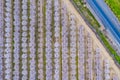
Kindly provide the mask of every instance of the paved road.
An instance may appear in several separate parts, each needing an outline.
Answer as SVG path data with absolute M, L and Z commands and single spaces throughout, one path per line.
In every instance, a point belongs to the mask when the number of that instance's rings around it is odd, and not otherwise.
M 114 36 L 114 40 L 118 43 L 116 44 L 120 44 L 120 23 L 119 22 L 112 12 L 106 4 L 105 4 L 104 0 L 86 0 L 87 2 L 94 11 L 101 21 L 102 23 L 105 27 L 107 29 L 111 32 L 112 36 Z

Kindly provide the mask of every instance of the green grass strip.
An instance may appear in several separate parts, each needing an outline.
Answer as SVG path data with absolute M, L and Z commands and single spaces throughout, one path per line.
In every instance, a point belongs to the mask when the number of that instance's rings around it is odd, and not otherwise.
M 117 17 L 119 20 L 120 22 L 120 0 L 105 0 L 105 1 L 110 8 Z

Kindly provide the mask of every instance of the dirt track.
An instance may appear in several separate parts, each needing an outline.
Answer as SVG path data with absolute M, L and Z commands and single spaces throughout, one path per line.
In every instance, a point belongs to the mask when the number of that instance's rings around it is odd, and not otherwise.
M 68 12 L 73 13 L 75 15 L 77 23 L 79 26 L 82 25 L 84 26 L 86 31 L 90 32 L 94 41 L 94 47 L 99 47 L 101 50 L 101 52 L 103 59 L 108 59 L 110 62 L 110 64 L 113 69 L 119 77 L 119 80 L 120 78 L 119 74 L 120 76 L 120 69 L 117 67 L 112 58 L 109 54 L 104 47 L 97 38 L 94 33 L 88 26 L 85 22 L 77 11 L 74 7 L 69 0 L 61 0 L 66 4 Z

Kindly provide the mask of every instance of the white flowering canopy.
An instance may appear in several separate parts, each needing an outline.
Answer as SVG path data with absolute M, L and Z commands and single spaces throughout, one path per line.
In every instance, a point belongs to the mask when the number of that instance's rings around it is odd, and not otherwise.
M 68 12 L 66 4 L 60 0 L 1 0 L 0 3 L 0 80 L 95 80 L 119 80 L 119 77 L 111 66 L 111 62 L 107 59 L 103 60 L 101 53 L 102 50 L 97 46 L 94 46 L 94 41 L 90 32 L 87 31 L 84 25 L 78 25 L 77 17 L 71 12 Z

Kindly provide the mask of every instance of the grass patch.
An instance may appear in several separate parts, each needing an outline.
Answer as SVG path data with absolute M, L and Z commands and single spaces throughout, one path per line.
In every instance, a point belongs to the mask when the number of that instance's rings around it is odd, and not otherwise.
M 86 8 L 82 0 L 72 0 L 76 5 L 80 12 L 80 14 L 81 12 L 83 16 L 85 16 L 89 24 L 90 22 L 91 25 L 92 26 L 96 29 L 100 28 L 100 24 L 98 22 L 92 14 L 87 7 Z
M 117 17 L 120 22 L 120 0 L 105 0 L 105 1 L 109 7 L 110 7 L 113 12 Z
M 105 36 L 102 32 L 99 32 L 99 35 L 104 44 L 111 54 L 113 57 L 114 55 L 115 60 L 120 64 L 120 57 L 117 53 L 112 47 L 108 41 L 107 40 Z
M 46 35 L 46 31 L 45 27 L 46 23 L 45 25 L 46 21 L 45 19 L 46 19 L 45 15 L 46 17 L 46 0 L 44 0 L 43 9 L 43 27 L 44 25 L 43 30 L 44 31 L 43 34 L 44 39 L 43 48 L 43 64 L 44 62 L 43 67 L 44 73 L 43 71 L 44 79 L 45 80 L 46 80 L 46 55 L 45 57 L 46 53 L 46 49 L 45 51 L 46 47 L 45 45 L 46 43 L 46 38 L 45 40 Z

